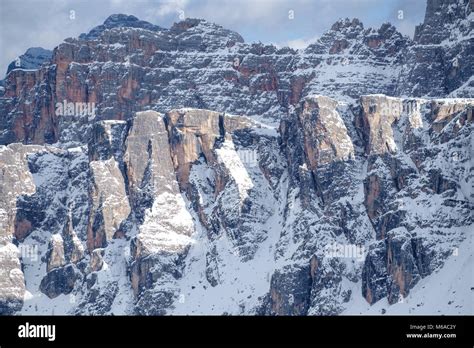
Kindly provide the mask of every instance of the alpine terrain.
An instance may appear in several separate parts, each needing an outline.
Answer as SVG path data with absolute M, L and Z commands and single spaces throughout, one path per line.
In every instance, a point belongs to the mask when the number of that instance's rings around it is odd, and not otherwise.
M 256 315 L 425 314 L 474 314 L 473 236 L 474 228 L 474 148 L 473 127 L 474 85 L 474 2 L 470 0 L 428 0 L 424 22 L 417 27 L 413 39 L 402 35 L 389 22 L 378 28 L 367 28 L 357 19 L 340 19 L 314 43 L 302 50 L 245 42 L 239 34 L 201 19 L 186 19 L 167 29 L 125 14 L 115 14 L 89 32 L 63 41 L 52 51 L 33 47 L 9 65 L 5 79 L 0 82 L 0 314 L 141 315 L 203 314 Z

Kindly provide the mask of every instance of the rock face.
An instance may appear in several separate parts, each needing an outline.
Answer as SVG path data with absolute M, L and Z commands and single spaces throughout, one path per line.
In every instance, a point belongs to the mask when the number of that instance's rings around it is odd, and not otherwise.
M 455 26 L 463 36 L 467 36 L 472 29 L 472 22 L 469 23 L 468 18 L 474 9 L 474 5 L 470 2 L 465 0 L 461 1 L 450 0 L 446 1 L 432 0 L 428 0 L 427 5 L 424 22 L 417 26 L 415 33 L 414 40 L 421 44 L 439 44 L 447 39 L 456 39 L 455 34 L 451 31 Z
M 124 180 L 121 172 L 115 159 L 113 157 L 104 161 L 91 161 L 90 164 L 92 177 L 94 181 L 92 188 L 93 192 L 91 193 L 92 201 L 92 212 L 88 228 L 88 244 L 89 250 L 106 246 L 108 240 L 111 240 L 119 230 L 121 223 L 130 215 L 130 208 L 128 198 L 126 194 Z
M 337 160 L 346 160 L 354 156 L 354 151 L 353 145 L 343 121 L 336 109 L 337 101 L 331 99 L 326 97 L 319 96 L 314 98 L 306 98 L 303 102 L 302 109 L 298 113 L 298 128 L 303 131 L 304 150 L 307 155 L 307 162 L 308 166 L 311 170 L 315 170 L 319 167 Z M 281 133 L 285 134 L 285 130 Z
M 223 122 L 222 117 L 218 112 L 209 112 L 202 110 L 178 110 L 166 114 L 166 120 L 171 139 L 171 152 L 174 166 L 177 171 L 178 181 L 182 189 L 186 189 L 189 182 L 190 171 L 193 163 L 197 161 L 202 154 L 205 158 L 206 162 L 211 163 L 216 163 L 216 158 L 212 152 L 215 142 L 223 136 L 220 127 Z
M 52 269 L 61 267 L 65 265 L 64 246 L 64 242 L 61 235 L 56 234 L 52 236 L 48 250 L 48 255 L 47 257 L 48 261 L 47 268 L 47 272 L 50 272 Z
M 399 301 L 408 295 L 410 289 L 422 278 L 430 273 L 430 255 L 426 254 L 426 250 L 418 243 L 421 240 L 414 238 L 404 227 L 394 229 L 389 232 L 385 241 L 372 246 L 367 257 L 363 270 L 362 276 L 362 280 L 365 285 L 362 294 L 369 303 L 374 303 L 383 298 L 387 297 L 389 303 L 393 304 Z
M 368 146 L 366 150 L 367 154 L 382 154 L 386 152 L 393 153 L 397 151 L 392 129 L 392 125 L 400 118 L 403 108 L 402 100 L 393 98 L 389 98 L 385 96 L 371 96 L 369 97 L 362 97 L 361 103 L 362 107 L 362 115 L 363 129 L 367 131 L 366 137 Z
M 141 295 L 138 300 L 137 312 L 144 314 L 161 314 L 165 305 L 172 294 L 167 290 L 152 291 L 156 281 L 165 283 L 179 276 L 179 267 L 176 262 L 187 249 L 191 241 L 190 237 L 194 229 L 194 224 L 179 189 L 172 161 L 168 136 L 163 115 L 152 111 L 137 114 L 127 138 L 125 160 L 133 209 L 138 220 L 143 222 L 131 244 L 131 283 L 136 296 Z M 158 296 L 166 299 L 164 303 L 158 302 L 153 304 L 146 302 L 149 296 Z
M 62 294 L 70 294 L 74 287 L 76 280 L 81 278 L 80 274 L 73 265 L 70 264 L 64 267 L 56 268 L 51 271 L 45 276 L 41 282 L 40 286 L 40 290 L 50 298 L 54 298 Z
M 0 248 L 0 273 L 1 277 L 0 286 L 0 313 L 3 315 L 13 315 L 23 307 L 23 298 L 25 291 L 25 282 L 24 275 L 21 269 L 21 264 L 19 258 L 19 253 L 17 248 L 13 244 L 9 243 L 7 245 L 3 244 Z
M 436 96 L 447 95 L 457 97 L 472 97 L 472 91 L 473 59 L 474 42 L 472 38 L 474 3 L 469 0 L 458 1 L 454 0 L 443 1 L 435 0 L 428 0 L 424 22 L 415 28 L 414 44 L 406 51 L 407 67 L 402 68 L 398 90 L 401 95 L 417 97 L 426 96 Z
M 32 195 L 35 191 L 35 187 L 32 176 L 28 168 L 28 156 L 33 154 L 41 148 L 37 146 L 27 146 L 20 144 L 11 144 L 8 146 L 0 146 L 0 153 L 0 264 L 0 314 L 12 314 L 21 309 L 23 305 L 23 299 L 25 291 L 25 282 L 20 259 L 21 254 L 16 245 L 14 244 L 15 240 L 22 240 L 28 235 L 31 230 L 31 222 L 27 219 L 23 219 L 17 213 L 19 198 L 23 195 Z
M 0 179 L 0 314 L 51 314 L 47 301 L 38 301 L 38 291 L 52 299 L 65 294 L 69 297 L 60 314 L 91 315 L 130 314 L 146 315 L 195 314 L 328 315 L 368 311 L 385 301 L 390 305 L 404 300 L 424 277 L 429 281 L 467 242 L 473 223 L 472 211 L 474 203 L 472 65 L 472 1 L 429 1 L 424 23 L 418 27 L 414 40 L 402 36 L 390 23 L 378 29 L 365 28 L 358 19 L 337 21 L 318 41 L 300 52 L 268 45 L 244 43 L 240 35 L 204 20 L 188 19 L 165 29 L 127 15 L 113 15 L 89 33 L 67 40 L 54 49 L 52 57 L 35 70 L 11 69 L 2 85 L 0 104 Z M 453 313 L 471 314 L 472 309 L 458 305 Z M 434 304 L 427 304 L 426 313 L 435 314 Z M 448 63 L 455 56 L 459 65 L 451 69 Z

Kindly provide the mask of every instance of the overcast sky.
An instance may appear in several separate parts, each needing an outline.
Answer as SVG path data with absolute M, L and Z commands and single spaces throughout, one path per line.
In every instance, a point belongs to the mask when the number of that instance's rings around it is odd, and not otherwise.
M 385 22 L 391 22 L 405 35 L 413 36 L 415 26 L 423 20 L 427 0 L 0 0 L 0 72 L 6 71 L 7 65 L 30 47 L 40 46 L 51 50 L 68 37 L 74 37 L 102 23 L 110 14 L 117 13 L 131 14 L 157 25 L 168 28 L 182 16 L 196 18 L 203 18 L 239 32 L 247 42 L 257 42 L 272 43 L 281 46 L 288 45 L 295 48 L 301 48 L 313 41 L 331 26 L 338 18 L 357 17 L 363 22 L 365 27 L 378 27 Z

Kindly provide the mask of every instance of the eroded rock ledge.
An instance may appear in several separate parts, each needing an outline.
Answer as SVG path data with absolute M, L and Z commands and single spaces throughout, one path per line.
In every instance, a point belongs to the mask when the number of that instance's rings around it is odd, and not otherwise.
M 213 288 L 225 284 L 228 270 L 223 250 L 231 250 L 242 263 L 251 263 L 262 245 L 273 237 L 275 250 L 272 255 L 281 266 L 271 270 L 267 294 L 259 303 L 259 312 L 266 314 L 337 314 L 352 296 L 364 296 L 370 304 L 387 297 L 390 303 L 407 294 L 416 283 L 441 265 L 448 249 L 460 242 L 461 234 L 448 242 L 446 230 L 471 225 L 472 193 L 462 188 L 472 184 L 473 176 L 458 177 L 457 170 L 467 160 L 473 103 L 472 99 L 403 99 L 377 95 L 361 96 L 359 105 L 348 105 L 324 96 L 308 96 L 280 123 L 279 131 L 249 118 L 200 109 L 176 109 L 163 114 L 153 111 L 138 112 L 132 121 L 97 121 L 93 127 L 93 135 L 87 147 L 64 149 L 47 146 L 13 144 L 1 147 L 0 224 L 2 228 L 2 252 L 11 256 L 0 259 L 4 276 L 2 312 L 13 313 L 21 308 L 26 287 L 21 265 L 32 266 L 12 251 L 31 236 L 44 245 L 41 251 L 46 267 L 39 289 L 52 298 L 65 294 L 82 294 L 84 310 L 97 310 L 91 303 L 98 298 L 109 311 L 120 294 L 119 278 L 102 281 L 100 276 L 114 268 L 115 241 L 122 240 L 130 251 L 121 260 L 128 266 L 119 272 L 133 291 L 135 312 L 141 314 L 165 314 L 174 308 L 192 263 L 196 243 L 205 243 L 203 280 Z M 326 244 L 341 239 L 368 248 L 367 259 L 358 267 L 347 269 L 340 261 L 328 259 L 323 252 Z M 422 212 L 407 208 L 416 203 L 427 208 L 432 204 L 426 196 L 440 199 L 432 225 L 426 225 Z M 353 294 L 343 286 L 343 279 L 362 280 L 362 294 Z M 448 155 L 454 156 L 453 171 L 443 170 Z M 443 250 L 434 247 L 433 236 L 444 242 Z M 42 212 L 36 211 L 31 207 L 42 207 Z

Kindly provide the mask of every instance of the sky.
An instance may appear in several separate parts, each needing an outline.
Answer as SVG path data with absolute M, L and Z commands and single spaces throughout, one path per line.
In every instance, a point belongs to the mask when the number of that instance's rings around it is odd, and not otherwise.
M 313 42 L 327 30 L 340 18 L 358 18 L 363 22 L 365 27 L 378 27 L 385 22 L 389 22 L 396 26 L 401 33 L 413 37 L 415 26 L 423 21 L 427 0 L 0 0 L 0 71 L 6 71 L 8 64 L 31 47 L 41 47 L 52 49 L 62 42 L 65 38 L 77 36 L 104 22 L 109 15 L 116 13 L 132 14 L 141 19 L 166 28 L 186 17 L 195 18 L 202 18 L 238 32 L 248 42 L 260 42 L 296 48 L 303 48 Z

